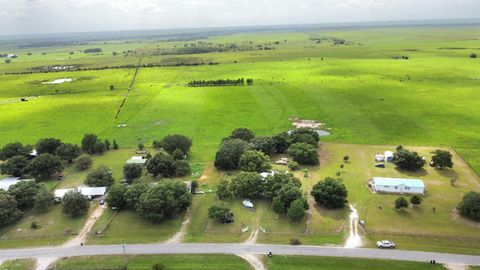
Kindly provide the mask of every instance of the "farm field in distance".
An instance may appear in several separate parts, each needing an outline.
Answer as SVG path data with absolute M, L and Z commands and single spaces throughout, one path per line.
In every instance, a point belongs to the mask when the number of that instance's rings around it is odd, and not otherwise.
M 310 193 L 315 184 L 329 176 L 345 185 L 348 191 L 348 203 L 358 210 L 358 218 L 367 225 L 360 229 L 362 247 L 375 248 L 377 240 L 388 239 L 395 241 L 399 249 L 480 255 L 480 223 L 461 217 L 456 208 L 466 192 L 480 190 L 480 60 L 469 57 L 471 53 L 480 53 L 480 32 L 478 26 L 444 26 L 433 27 L 363 27 L 268 29 L 252 31 L 226 31 L 216 35 L 194 33 L 178 38 L 164 34 L 154 37 L 91 40 L 83 44 L 21 47 L 17 44 L 31 41 L 0 41 L 0 53 L 14 53 L 19 56 L 8 63 L 0 62 L 0 146 L 17 141 L 34 145 L 39 139 L 53 137 L 69 143 L 80 144 L 84 134 L 93 133 L 100 138 L 118 142 L 119 149 L 110 149 L 101 154 L 90 154 L 94 164 L 84 170 L 77 169 L 74 163 L 63 162 L 64 169 L 61 181 L 52 176 L 44 182 L 51 193 L 56 189 L 84 186 L 87 175 L 102 165 L 107 166 L 117 185 L 123 182 L 125 161 L 138 153 L 138 147 L 153 155 L 159 152 L 152 144 L 170 134 L 182 134 L 192 139 L 192 148 L 186 157 L 193 169 L 186 177 L 171 177 L 176 181 L 198 181 L 200 194 L 193 194 L 192 206 L 167 220 L 155 223 L 145 220 L 133 209 L 116 211 L 95 201 L 91 203 L 89 213 L 74 219 L 64 216 L 60 203 L 42 215 L 29 209 L 17 223 L 0 229 L 0 249 L 61 245 L 79 234 L 91 214 L 100 207 L 104 207 L 83 240 L 86 245 L 150 243 L 232 243 L 289 244 L 296 239 L 303 245 L 343 246 L 350 233 L 349 207 L 333 210 L 318 206 Z M 320 161 L 319 166 L 302 166 L 291 173 L 299 179 L 309 206 L 306 217 L 297 222 L 273 211 L 271 200 L 251 198 L 256 209 L 246 210 L 240 197 L 223 202 L 234 214 L 234 223 L 223 224 L 208 217 L 209 207 L 219 201 L 216 193 L 221 179 L 231 180 L 240 170 L 222 171 L 214 167 L 215 154 L 223 139 L 239 126 L 250 129 L 258 136 L 270 136 L 293 129 L 294 120 L 317 120 L 330 135 L 321 137 L 317 151 Z M 355 259 L 275 256 L 260 258 L 268 269 L 349 269 L 354 265 L 359 269 L 443 269 L 443 266 L 417 263 Z M 169 269 L 251 269 L 247 262 L 236 256 L 224 255 L 173 255 L 169 256 L 128 256 L 129 269 L 151 269 L 153 263 L 162 262 Z M 427 190 L 421 204 L 398 211 L 394 206 L 399 195 L 376 194 L 369 189 L 368 182 L 374 177 L 418 178 L 424 181 Z M 386 161 L 385 168 L 375 168 L 374 154 L 395 151 L 397 144 L 417 152 L 428 161 L 424 168 L 415 172 L 403 171 Z M 125 260 L 119 256 L 65 258 L 56 262 L 56 269 L 93 269 L 100 267 L 120 267 Z M 449 150 L 453 156 L 453 169 L 442 170 L 427 166 L 435 149 Z M 254 83 L 240 86 L 190 87 L 192 81 L 240 79 L 252 79 Z M 144 168 L 137 182 L 160 183 L 165 179 L 152 176 Z M 3 262 L 10 269 L 30 267 L 31 261 Z M 274 170 L 288 170 L 274 162 L 288 154 L 274 154 L 269 158 Z M 46 72 L 53 66 L 71 66 L 71 71 Z M 102 53 L 84 53 L 89 48 L 102 48 Z M 191 52 L 192 44 L 207 50 Z M 31 228 L 34 221 L 40 228 Z M 0 174 L 0 180 L 9 176 Z

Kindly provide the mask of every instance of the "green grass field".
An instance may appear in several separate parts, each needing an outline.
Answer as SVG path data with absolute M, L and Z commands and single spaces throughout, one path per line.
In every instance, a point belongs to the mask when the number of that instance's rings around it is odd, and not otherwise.
M 2 264 L 0 264 L 0 269 L 11 270 L 30 270 L 34 269 L 35 261 L 31 259 L 24 259 L 22 260 L 14 260 L 6 261 Z
M 82 270 L 105 269 L 120 267 L 128 263 L 128 269 L 143 270 L 148 270 L 152 269 L 152 265 L 158 263 L 163 263 L 167 269 L 182 269 L 229 270 L 247 270 L 251 269 L 248 264 L 240 258 L 232 255 L 166 255 L 164 256 L 128 256 L 127 261 L 122 257 L 116 256 L 88 257 L 78 257 L 61 260 L 57 263 L 55 269 L 64 270 L 77 269 Z
M 343 258 L 319 257 L 295 256 L 275 256 L 271 259 L 265 258 L 267 268 L 271 270 L 288 270 L 292 269 L 299 270 L 343 270 L 352 269 L 361 270 L 390 269 L 394 270 L 413 269 L 425 270 L 430 269 L 446 269 L 441 265 L 434 265 L 426 263 L 410 262 L 399 261 L 379 260 L 360 259 L 350 258 L 349 259 Z
M 291 256 L 275 256 L 272 258 L 264 258 L 265 263 L 267 268 L 273 270 L 279 269 L 322 270 L 370 269 L 374 270 L 379 269 L 391 269 L 395 270 L 412 269 L 446 269 L 441 265 L 433 265 L 425 263 L 365 259 L 321 257 Z M 137 270 L 151 269 L 152 265 L 160 262 L 164 264 L 167 269 L 229 269 L 234 270 L 247 269 L 251 269 L 249 265 L 239 257 L 228 255 L 164 255 L 160 256 L 128 256 L 128 268 Z M 67 258 L 56 263 L 56 269 L 66 270 L 71 269 L 94 270 L 92 269 L 119 267 L 125 264 L 124 258 L 117 256 L 103 256 L 99 257 L 85 257 Z

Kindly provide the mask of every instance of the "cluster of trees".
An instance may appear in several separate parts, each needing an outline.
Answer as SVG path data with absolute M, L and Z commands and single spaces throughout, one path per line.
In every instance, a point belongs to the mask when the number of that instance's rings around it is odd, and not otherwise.
M 28 174 L 38 180 L 44 180 L 54 173 L 60 172 L 64 169 L 60 161 L 64 158 L 69 160 L 71 156 L 77 154 L 74 150 L 78 149 L 73 145 L 67 144 L 61 148 L 59 147 L 63 144 L 58 140 L 50 138 L 48 139 L 41 139 L 37 144 L 37 157 L 32 155 L 33 146 L 21 144 L 17 142 L 8 144 L 0 149 L 0 160 L 5 161 L 0 166 L 0 173 L 5 174 L 12 175 L 17 177 L 21 177 Z M 61 149 L 60 150 L 57 156 L 57 149 Z M 71 152 L 66 150 L 73 148 Z
M 307 128 L 302 128 L 291 131 L 290 134 L 284 132 L 271 137 L 267 136 L 257 136 L 250 130 L 246 128 L 238 128 L 233 131 L 229 137 L 223 139 L 219 149 L 216 154 L 214 164 L 218 169 L 227 170 L 235 170 L 240 168 L 245 171 L 254 171 L 261 172 L 270 169 L 269 158 L 267 157 L 277 153 L 288 153 L 294 161 L 291 165 L 292 169 L 298 167 L 298 164 L 309 165 L 315 165 L 319 164 L 319 160 L 317 150 L 319 139 L 318 133 L 311 129 Z
M 3 74 L 7 75 L 18 75 L 39 73 L 62 72 L 70 72 L 83 71 L 96 70 L 119 69 L 130 69 L 137 68 L 137 65 L 133 64 L 128 64 L 126 65 L 107 66 L 89 67 L 83 67 L 79 65 L 73 66 L 67 69 L 54 69 L 49 66 L 46 67 L 34 68 L 28 71 L 12 72 L 7 72 Z M 139 66 L 143 68 L 164 67 L 168 67 L 191 66 L 214 65 L 219 65 L 219 62 L 194 62 L 190 63 L 186 62 L 177 62 L 175 63 L 169 63 L 165 64 L 157 63 L 144 63 Z
M 395 201 L 395 209 L 399 210 L 404 209 L 409 207 L 409 201 L 404 197 L 398 197 Z M 410 202 L 413 206 L 417 206 L 421 204 L 423 200 L 421 196 L 415 194 L 410 198 Z
M 89 154 L 103 154 L 103 152 L 112 148 L 114 149 L 118 149 L 119 147 L 115 139 L 111 144 L 110 141 L 106 139 L 104 140 L 100 139 L 97 135 L 93 134 L 85 134 L 81 142 L 81 149 L 85 152 Z
M 48 212 L 53 205 L 53 197 L 44 184 L 38 184 L 34 181 L 21 181 L 16 184 L 9 187 L 8 191 L 0 190 L 0 227 L 6 226 L 14 223 L 23 217 L 23 212 L 32 209 L 39 213 Z
M 400 144 L 396 149 L 394 156 L 393 163 L 399 168 L 404 170 L 413 171 L 419 170 L 425 166 L 426 160 L 420 156 L 417 152 L 413 152 L 406 149 Z M 432 152 L 432 159 L 430 163 L 431 166 L 441 169 L 453 167 L 452 154 L 448 151 L 438 149 Z
M 158 153 L 147 161 L 146 167 L 148 172 L 153 176 L 172 177 L 176 176 L 179 177 L 189 175 L 191 172 L 190 164 L 186 159 L 192 145 L 192 140 L 184 135 L 175 134 L 173 135 L 168 135 L 161 140 L 160 141 L 156 140 L 152 143 L 154 148 L 163 150 Z
M 246 83 L 244 78 L 239 78 L 241 79 L 227 79 L 207 80 L 195 80 L 188 82 L 187 86 L 192 87 L 200 87 L 221 86 L 242 86 Z M 250 79 L 246 79 L 246 81 L 248 85 L 252 85 L 253 83 L 253 79 L 249 78 Z
M 258 173 L 252 172 L 242 172 L 230 179 L 222 179 L 217 188 L 217 195 L 220 200 L 227 200 L 236 197 L 240 198 L 265 199 L 272 201 L 272 209 L 279 214 L 287 213 L 288 217 L 295 221 L 301 220 L 305 215 L 305 210 L 308 209 L 308 203 L 306 198 L 301 189 L 301 181 L 289 173 L 279 173 L 271 175 L 264 179 Z
M 153 185 L 142 182 L 135 183 L 129 186 L 121 185 L 115 185 L 110 188 L 106 200 L 109 206 L 114 207 L 118 210 L 127 209 L 134 209 L 139 215 L 147 220 L 154 222 L 160 222 L 166 219 L 174 217 L 189 207 L 192 201 L 192 196 L 186 187 L 184 183 L 173 180 L 165 180 Z
M 89 49 L 85 49 L 84 52 L 85 53 L 101 53 L 102 51 L 102 49 L 100 48 L 87 48 Z
M 72 163 L 74 159 L 78 158 L 76 166 L 79 169 L 85 169 L 91 166 L 92 162 L 90 157 L 85 155 L 80 156 L 83 149 L 87 154 L 102 153 L 112 146 L 108 140 L 103 141 L 98 139 L 97 135 L 91 134 L 86 134 L 83 139 L 81 147 L 75 144 L 65 143 L 58 139 L 52 138 L 44 138 L 39 140 L 34 146 L 30 145 L 24 145 L 18 142 L 7 144 L 0 149 L 0 160 L 5 161 L 0 164 L 0 173 L 17 177 L 28 175 L 39 181 L 47 179 L 54 173 L 59 173 L 63 171 L 62 161 L 66 161 Z M 118 145 L 114 139 L 113 146 L 114 149 L 118 149 Z M 35 155 L 33 149 L 37 150 Z

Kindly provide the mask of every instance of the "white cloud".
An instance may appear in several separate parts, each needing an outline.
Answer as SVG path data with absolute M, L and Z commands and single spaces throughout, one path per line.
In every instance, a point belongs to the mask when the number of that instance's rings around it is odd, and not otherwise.
M 236 25 L 317 23 L 354 21 L 375 21 L 413 19 L 458 18 L 478 17 L 478 11 L 480 7 L 480 0 L 323 0 L 0 0 L 0 33 L 4 34 L 26 32 L 59 32 L 157 28 L 190 27 L 203 27 Z

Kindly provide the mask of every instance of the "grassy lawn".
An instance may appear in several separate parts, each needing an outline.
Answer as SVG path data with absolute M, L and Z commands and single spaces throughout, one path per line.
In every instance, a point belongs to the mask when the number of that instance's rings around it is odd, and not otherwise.
M 23 259 L 21 260 L 14 260 L 6 261 L 2 264 L 0 264 L 0 269 L 4 270 L 33 270 L 35 265 L 35 261 L 32 259 Z
M 232 255 L 164 255 L 162 256 L 128 256 L 128 269 L 143 270 L 148 270 L 152 269 L 152 265 L 158 263 L 163 263 L 167 269 L 178 269 L 233 270 L 247 270 L 251 269 L 247 262 L 240 258 Z M 109 269 L 125 265 L 125 258 L 118 256 L 103 256 L 99 257 L 77 257 L 64 259 L 58 262 L 55 269 L 64 270 L 77 269 L 82 270 Z
M 32 211 L 25 213 L 25 217 L 13 226 L 4 229 L 4 233 L 0 239 L 0 248 L 10 248 L 32 246 L 60 245 L 70 238 L 65 233 L 69 231 L 73 234 L 77 234 L 82 229 L 87 217 L 87 215 L 77 218 L 70 218 L 62 213 L 61 205 L 55 205 L 49 212 L 41 214 L 36 213 Z M 30 227 L 33 220 L 40 226 L 40 229 L 34 230 Z M 92 211 L 94 204 L 89 210 Z
M 398 242 L 399 248 L 458 252 L 479 253 L 478 237 L 479 225 L 458 216 L 454 209 L 466 192 L 480 189 L 479 178 L 459 156 L 454 153 L 453 159 L 454 165 L 454 170 L 439 170 L 428 167 L 421 171 L 414 173 L 400 171 L 394 168 L 393 164 L 388 164 L 385 169 L 375 168 L 373 160 L 375 153 L 395 149 L 391 146 L 348 145 L 329 143 L 325 143 L 319 148 L 322 159 L 321 169 L 314 174 L 316 180 L 320 180 L 327 176 L 335 177 L 335 173 L 340 170 L 343 155 L 349 155 L 350 161 L 346 164 L 339 179 L 346 185 L 349 192 L 348 201 L 357 208 L 361 219 L 366 220 L 367 224 L 368 246 L 373 246 L 375 241 L 381 238 L 391 239 Z M 394 201 L 400 195 L 372 194 L 367 186 L 367 181 L 374 176 L 416 178 L 424 180 L 427 190 L 423 203 L 418 207 L 410 207 L 404 211 L 398 211 L 394 209 Z M 415 147 L 409 148 L 418 152 L 429 160 L 431 153 L 435 148 Z M 450 180 L 453 176 L 457 178 L 456 186 L 451 185 Z M 436 211 L 432 212 L 434 206 Z
M 182 220 L 182 217 L 164 221 L 158 224 L 155 224 L 145 220 L 132 210 L 124 210 L 119 212 L 115 215 L 103 234 L 94 235 L 90 235 L 87 240 L 87 244 L 115 244 L 126 243 L 130 244 L 135 243 L 152 243 L 164 241 L 175 234 L 180 228 Z M 92 229 L 94 232 L 104 229 L 107 222 L 112 216 L 112 210 L 106 209 L 105 213 L 102 216 L 96 223 Z
M 271 270 L 291 270 L 345 270 L 349 269 L 362 270 L 381 270 L 385 269 L 396 270 L 405 270 L 412 269 L 425 270 L 446 269 L 441 265 L 434 265 L 426 263 L 410 262 L 400 261 L 380 260 L 362 259 L 348 258 L 320 257 L 296 256 L 274 256 L 271 259 L 265 257 L 266 267 Z

